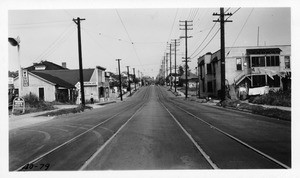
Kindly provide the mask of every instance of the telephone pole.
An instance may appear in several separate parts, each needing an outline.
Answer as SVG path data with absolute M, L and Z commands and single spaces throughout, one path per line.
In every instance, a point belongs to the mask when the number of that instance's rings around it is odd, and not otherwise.
M 226 97 L 225 79 L 225 32 L 224 23 L 227 22 L 233 22 L 230 20 L 224 19 L 225 16 L 231 16 L 232 14 L 230 13 L 224 14 L 224 8 L 220 8 L 220 14 L 216 13 L 213 13 L 213 16 L 220 16 L 220 19 L 212 21 L 215 22 L 220 22 L 220 28 L 221 32 L 220 41 L 221 45 L 220 43 L 221 49 L 220 48 L 221 55 L 221 101 L 224 101 Z
M 127 68 L 128 82 L 128 86 L 129 84 L 128 89 L 129 87 L 130 97 L 131 95 L 131 88 L 130 83 L 129 70 L 129 66 L 126 66 Z
M 120 95 L 121 101 L 123 101 L 122 94 L 122 86 L 121 77 L 120 64 L 120 60 L 122 59 L 115 59 L 118 61 L 118 65 L 119 77 L 119 85 Z
M 172 45 L 171 42 L 169 48 L 170 46 L 170 54 L 169 52 L 170 56 L 170 78 L 169 76 L 170 80 L 170 91 L 172 88 L 172 68 L 171 55 L 172 54 L 171 49 Z
M 168 53 L 166 53 L 166 59 L 165 57 L 166 60 L 166 64 L 165 62 L 166 66 L 166 79 L 167 79 L 168 75 Z M 167 81 L 167 80 L 166 80 L 166 81 Z
M 192 28 L 187 28 L 190 26 L 192 26 L 192 24 L 187 24 L 192 22 L 194 21 L 190 21 L 184 20 L 186 21 L 178 21 L 181 23 L 185 22 L 184 23 L 184 25 L 180 24 L 180 26 L 184 26 L 186 28 L 182 29 L 180 27 L 180 30 L 185 30 L 185 36 L 179 38 L 185 38 L 185 72 L 186 86 L 185 97 L 187 100 L 188 94 L 188 81 L 187 74 L 188 70 L 187 72 L 188 68 L 188 56 L 187 58 L 188 54 L 187 39 L 193 37 L 191 36 L 187 36 L 187 32 L 188 30 L 192 30 Z
M 84 19 L 80 19 L 78 16 L 77 19 L 73 19 L 73 21 L 77 24 L 78 32 L 78 46 L 79 62 L 79 66 L 80 82 L 81 98 L 81 105 L 84 106 L 85 106 L 85 99 L 84 90 L 83 75 L 82 62 L 82 58 L 81 41 L 81 33 L 80 29 L 81 31 L 80 24 L 81 20 L 86 20 Z
M 133 79 L 135 87 L 135 91 L 136 91 L 136 87 L 135 74 L 135 68 L 133 68 L 134 79 Z
M 174 39 L 174 49 L 175 47 L 174 51 L 174 55 L 175 59 L 174 57 L 175 63 L 175 85 L 174 83 L 175 92 L 177 92 L 176 80 L 177 76 L 177 69 L 176 58 L 176 54 L 177 48 L 176 50 L 177 42 L 178 42 L 177 39 Z

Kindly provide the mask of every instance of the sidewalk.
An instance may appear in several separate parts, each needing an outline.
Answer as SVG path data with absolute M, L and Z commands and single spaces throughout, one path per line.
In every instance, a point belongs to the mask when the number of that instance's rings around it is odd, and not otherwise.
M 43 122 L 48 121 L 56 117 L 57 116 L 38 116 L 49 112 L 58 111 L 58 110 L 74 108 L 78 107 L 78 105 L 54 105 L 55 109 L 56 107 L 57 109 L 39 112 L 30 113 L 19 115 L 9 115 L 9 130 L 10 130 L 26 126 L 31 125 L 37 124 Z M 104 107 L 103 105 L 117 102 L 115 101 L 107 101 L 109 102 L 105 102 L 90 104 L 86 104 L 86 106 L 89 106 L 95 109 L 99 108 Z
M 60 109 L 74 108 L 78 106 L 76 105 L 56 105 L 53 107 L 57 108 L 57 109 L 46 111 L 30 113 L 26 114 L 18 115 L 9 115 L 9 130 L 22 127 L 29 125 L 37 124 L 38 123 L 47 121 L 52 119 L 56 116 L 47 117 L 49 116 L 37 116 L 43 114 L 44 114 L 48 112 L 62 110 Z

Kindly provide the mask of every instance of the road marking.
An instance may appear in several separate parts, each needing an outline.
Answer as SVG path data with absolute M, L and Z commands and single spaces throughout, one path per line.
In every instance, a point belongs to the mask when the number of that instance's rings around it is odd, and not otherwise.
M 22 165 L 22 166 L 15 170 L 13 171 L 19 171 L 25 166 L 28 164 L 31 164 L 37 162 L 43 158 L 43 157 L 68 144 L 75 140 L 81 136 L 89 132 L 99 126 L 107 122 L 115 117 L 121 113 L 125 111 L 123 109 L 121 112 L 117 113 L 109 118 L 103 121 L 91 128 L 78 135 L 67 141 L 56 147 L 41 155 L 30 161 L 25 164 Z M 147 92 L 145 92 L 145 96 L 144 94 L 142 101 L 143 100 L 145 99 L 147 94 L 149 93 Z M 148 88 L 145 90 L 149 90 Z M 131 104 L 130 106 L 132 106 Z M 125 108 L 127 108 L 126 106 Z
M 112 136 L 95 152 L 82 166 L 81 166 L 79 170 L 84 170 L 95 158 L 112 140 L 127 124 L 144 106 L 146 102 L 129 118 Z
M 213 129 L 214 129 L 227 136 L 243 145 L 265 157 L 274 162 L 287 169 L 290 169 L 290 167 L 270 156 L 255 148 L 251 146 L 239 139 L 233 136 L 218 128 L 205 121 L 197 116 L 196 116 L 193 114 L 180 107 L 173 103 L 176 107 L 190 115 L 195 118 L 201 121 L 209 126 Z
M 177 120 L 174 116 L 166 107 L 162 102 L 160 102 L 161 104 L 171 116 L 174 120 L 184 132 L 192 142 L 197 148 L 207 161 L 213 168 L 214 169 L 219 169 L 215 163 L 213 163 L 213 162 L 210 158 L 198 144 L 188 132 L 184 128 Z
M 44 142 L 48 141 L 51 137 L 49 133 L 43 131 L 37 130 L 33 130 L 25 129 L 22 131 L 32 131 L 41 133 L 45 136 L 43 140 Z
M 120 114 L 121 113 L 118 113 L 114 115 L 102 122 L 91 128 L 76 136 L 60 145 L 39 156 L 31 161 L 23 165 L 14 171 L 18 171 L 22 169 L 25 165 L 33 163 L 40 159 L 41 159 L 45 156 L 54 151 L 70 143 L 75 140 L 79 137 L 83 135 L 92 130 L 98 126 L 110 120 L 116 116 Z

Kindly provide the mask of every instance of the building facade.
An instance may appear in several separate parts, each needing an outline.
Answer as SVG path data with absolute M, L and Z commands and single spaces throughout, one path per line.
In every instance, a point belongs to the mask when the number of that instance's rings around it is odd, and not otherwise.
M 31 93 L 37 95 L 40 100 L 48 101 L 73 102 L 80 103 L 80 86 L 79 69 L 71 70 L 64 67 L 60 69 L 55 69 L 47 70 L 47 68 L 41 64 L 35 64 L 36 68 L 29 67 L 23 70 L 22 83 L 22 96 L 24 96 Z M 106 78 L 105 73 L 106 68 L 97 65 L 94 69 L 83 69 L 83 74 L 84 88 L 85 98 L 88 102 L 92 97 L 96 102 L 109 97 L 109 83 Z M 19 77 L 14 78 L 14 87 L 18 89 L 19 87 Z
M 233 86 L 236 88 L 240 86 L 245 86 L 246 88 L 250 88 L 268 86 L 273 89 L 284 89 L 291 88 L 291 61 L 291 45 L 277 45 L 275 46 L 255 46 L 239 47 L 225 48 L 225 82 L 227 86 Z M 198 67 L 200 86 L 200 93 L 203 96 L 218 96 L 221 88 L 221 68 L 220 62 L 221 56 L 220 49 L 214 53 L 208 53 L 198 58 Z

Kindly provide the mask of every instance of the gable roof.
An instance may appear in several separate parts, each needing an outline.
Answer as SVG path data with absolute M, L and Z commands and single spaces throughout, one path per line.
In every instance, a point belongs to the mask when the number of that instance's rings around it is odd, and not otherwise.
M 29 71 L 33 71 L 35 70 L 35 66 L 45 66 L 45 69 L 43 70 L 70 70 L 54 63 L 47 61 L 42 61 L 39 63 L 34 63 L 33 65 L 26 68 L 24 69 L 27 69 Z
M 31 73 L 41 78 L 45 79 L 45 80 L 50 82 L 58 86 L 63 87 L 70 88 L 74 88 L 74 85 L 71 84 L 57 77 L 53 76 L 49 74 L 38 72 L 32 71 Z
M 47 76 L 42 74 L 47 74 L 66 82 L 74 86 L 76 85 L 76 83 L 80 81 L 79 73 L 79 69 L 76 69 L 72 70 L 48 70 L 34 71 L 35 74 L 39 73 L 40 75 Z M 94 71 L 94 69 L 83 69 L 83 81 L 90 81 L 92 75 Z

